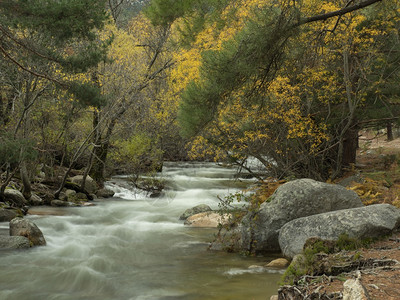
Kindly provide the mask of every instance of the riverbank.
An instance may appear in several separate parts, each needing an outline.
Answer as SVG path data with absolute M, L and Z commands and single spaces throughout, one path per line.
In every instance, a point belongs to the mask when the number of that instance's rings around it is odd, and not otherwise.
M 370 245 L 351 251 L 343 251 L 338 254 L 324 254 L 315 258 L 315 264 L 322 264 L 342 256 L 343 260 L 350 257 L 356 267 L 339 275 L 325 274 L 316 276 L 308 275 L 300 278 L 293 287 L 281 287 L 281 291 L 291 292 L 298 290 L 302 294 L 292 298 L 301 300 L 313 294 L 316 299 L 342 299 L 344 288 L 344 283 L 349 279 L 359 278 L 359 282 L 366 291 L 367 298 L 352 298 L 354 299 L 395 300 L 400 299 L 400 232 L 398 231 Z M 384 136 L 374 136 L 370 134 L 364 134 L 360 139 L 360 147 L 357 157 L 357 165 L 346 173 L 344 177 L 337 180 L 337 183 L 341 183 L 357 193 L 365 205 L 385 203 L 400 207 L 400 138 L 390 141 L 386 141 Z M 386 261 L 390 265 L 383 265 Z

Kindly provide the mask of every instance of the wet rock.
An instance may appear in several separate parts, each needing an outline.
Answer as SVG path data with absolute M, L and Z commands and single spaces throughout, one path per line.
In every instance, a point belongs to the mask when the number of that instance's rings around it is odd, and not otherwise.
M 29 220 L 21 218 L 14 218 L 14 219 L 10 221 L 10 236 L 22 236 L 28 238 L 31 245 L 33 246 L 37 246 L 46 245 L 46 241 L 40 229 L 34 223 Z
M 242 233 L 242 246 L 243 250 L 253 250 L 257 252 L 271 252 L 280 250 L 278 239 L 279 231 L 283 225 L 292 220 L 299 218 L 331 211 L 364 206 L 356 193 L 338 185 L 329 184 L 309 179 L 299 179 L 287 183 L 279 187 L 271 197 L 271 201 L 261 204 L 260 209 L 255 213 L 249 213 L 243 220 Z
M 279 258 L 272 261 L 265 265 L 265 267 L 274 268 L 285 268 L 289 265 L 289 261 L 287 259 L 283 258 Z
M 28 248 L 30 247 L 30 243 L 28 238 L 21 236 L 6 236 L 0 235 L 0 249 L 19 249 Z
M 296 219 L 285 224 L 280 231 L 279 238 L 279 243 L 284 256 L 291 257 L 302 252 L 304 245 L 308 239 L 314 237 L 325 240 L 337 240 L 341 234 L 346 233 L 349 237 L 357 239 L 374 238 L 389 234 L 400 226 L 400 209 L 388 204 L 377 204 L 364 207 L 343 210 L 325 213 Z
M 67 207 L 78 206 L 75 203 L 67 201 L 57 200 L 52 200 L 51 202 L 51 206 L 58 207 Z
M 10 209 L 0 208 L 0 222 L 8 222 L 12 220 L 14 218 L 18 216 L 18 212 L 16 210 Z
M 20 191 L 12 189 L 5 189 L 4 194 L 6 201 L 10 201 L 11 202 L 15 205 L 19 207 L 22 207 L 28 204 L 26 199 L 25 199 L 23 195 Z
M 189 217 L 200 213 L 212 211 L 212 210 L 209 206 L 204 204 L 201 204 L 189 209 L 188 209 L 181 215 L 179 219 L 181 220 L 185 220 Z
M 9 222 L 13 219 L 19 215 L 19 214 L 16 210 L 12 209 L 0 208 L 0 222 Z
M 94 180 L 94 179 L 89 176 L 86 177 L 85 186 L 85 193 L 91 194 L 95 194 L 99 188 L 97 184 Z M 74 184 L 81 186 L 83 180 L 83 176 L 81 175 L 77 175 L 75 176 L 70 178 L 70 181 Z
M 103 188 L 101 189 L 96 192 L 96 196 L 100 198 L 109 198 L 113 197 L 115 193 L 113 191 L 106 188 Z
M 214 240 L 210 245 L 208 249 L 214 251 L 237 252 L 241 251 L 240 246 L 241 245 L 240 238 L 240 232 L 239 228 L 235 227 L 236 228 L 229 228 L 229 231 L 225 228 L 221 228 L 221 229 L 216 236 Z
M 205 227 L 216 228 L 221 224 L 226 224 L 229 218 L 229 214 L 224 214 L 222 217 L 220 214 L 213 212 L 204 212 L 202 213 L 196 214 L 187 218 L 184 224 L 193 227 Z

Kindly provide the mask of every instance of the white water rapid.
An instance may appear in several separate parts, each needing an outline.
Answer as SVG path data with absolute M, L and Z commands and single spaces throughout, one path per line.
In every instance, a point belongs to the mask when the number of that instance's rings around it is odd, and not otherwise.
M 262 268 L 249 269 L 249 265 L 262 265 L 271 258 L 261 257 L 242 257 L 241 255 L 206 251 L 208 243 L 212 240 L 216 229 L 187 228 L 178 218 L 186 209 L 199 204 L 207 204 L 214 209 L 218 208 L 217 195 L 222 196 L 237 190 L 237 184 L 231 180 L 235 171 L 212 164 L 166 163 L 162 176 L 167 180 L 169 188 L 162 198 L 149 198 L 142 194 L 135 194 L 132 190 L 127 188 L 126 179 L 119 176 L 106 184 L 116 192 L 115 198 L 94 200 L 96 206 L 76 208 L 39 208 L 44 215 L 28 215 L 42 231 L 47 241 L 47 246 L 17 251 L 0 251 L 0 300 L 13 300 L 77 300 L 178 299 L 190 300 L 255 299 L 267 299 L 277 291 L 277 283 L 281 275 L 275 271 Z M 0 223 L 0 229 L 4 231 L 8 227 L 8 223 Z

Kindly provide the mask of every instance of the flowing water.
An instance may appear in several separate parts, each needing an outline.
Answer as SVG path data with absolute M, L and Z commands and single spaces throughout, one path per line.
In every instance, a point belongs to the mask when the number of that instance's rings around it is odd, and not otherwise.
M 96 206 L 79 208 L 39 208 L 48 215 L 28 215 L 43 232 L 47 242 L 47 246 L 17 251 L 0 251 L 0 299 L 42 300 L 47 299 L 186 299 L 267 299 L 276 292 L 281 273 L 263 268 L 247 268 L 252 265 L 262 264 L 271 259 L 264 257 L 243 257 L 239 255 L 207 251 L 207 246 L 215 233 L 215 229 L 188 228 L 177 218 L 186 209 L 202 203 L 210 205 L 214 209 L 218 208 L 217 195 L 222 196 L 237 190 L 237 184 L 231 180 L 235 171 L 210 164 L 181 164 L 171 163 L 166 165 L 162 175 L 168 183 L 169 188 L 161 198 L 149 198 L 144 195 L 136 194 L 127 187 L 126 178 L 115 178 L 106 185 L 117 193 L 113 199 L 100 199 L 95 201 Z M 0 230 L 8 229 L 8 223 L 0 223 Z

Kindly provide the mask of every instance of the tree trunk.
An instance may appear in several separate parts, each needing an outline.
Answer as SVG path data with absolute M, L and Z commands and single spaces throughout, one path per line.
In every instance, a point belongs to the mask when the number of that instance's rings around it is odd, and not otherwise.
M 26 162 L 23 161 L 21 164 L 20 169 L 20 174 L 22 181 L 23 184 L 23 188 L 22 192 L 25 199 L 28 200 L 31 198 L 32 192 L 31 187 L 31 183 L 29 177 L 28 171 L 26 166 Z
M 391 122 L 387 122 L 386 126 L 387 128 L 387 140 L 390 141 L 394 140 L 393 131 L 392 124 Z
M 93 150 L 94 154 L 93 164 L 91 170 L 91 177 L 102 187 L 105 180 L 105 163 L 107 159 L 109 144 L 109 142 L 100 140 L 98 144 L 96 144 Z
M 344 167 L 348 167 L 356 163 L 356 154 L 358 142 L 358 128 L 354 126 L 351 126 L 346 132 L 344 136 L 343 144 L 342 161 L 342 166 Z

